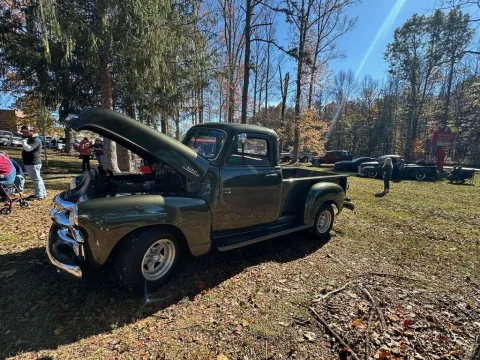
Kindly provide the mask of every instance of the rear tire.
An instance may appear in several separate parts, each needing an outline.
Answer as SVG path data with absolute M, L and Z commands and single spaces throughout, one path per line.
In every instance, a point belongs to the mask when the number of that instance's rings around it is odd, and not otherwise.
M 426 173 L 422 171 L 419 171 L 415 173 L 415 178 L 420 181 L 422 181 L 426 179 Z
M 333 226 L 334 220 L 334 212 L 331 204 L 324 204 L 318 209 L 311 231 L 316 237 L 323 238 L 328 237 L 331 230 Z
M 157 229 L 151 229 L 147 230 L 141 230 L 132 234 L 125 244 L 123 244 L 115 261 L 115 270 L 119 284 L 123 287 L 143 291 L 147 282 L 148 289 L 154 289 L 164 284 L 172 276 L 181 257 L 181 248 L 179 240 L 171 233 Z

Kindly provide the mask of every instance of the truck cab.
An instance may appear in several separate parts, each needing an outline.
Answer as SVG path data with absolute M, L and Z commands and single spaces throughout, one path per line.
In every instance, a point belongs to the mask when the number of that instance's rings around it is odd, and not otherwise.
M 114 263 L 119 282 L 127 287 L 143 289 L 146 281 L 151 288 L 159 286 L 174 274 L 177 263 L 187 253 L 200 256 L 212 251 L 226 251 L 302 230 L 309 230 L 318 237 L 328 237 L 336 216 L 345 208 L 353 209 L 353 205 L 346 196 L 348 185 L 348 176 L 291 167 L 282 168 L 279 163 L 280 154 L 278 137 L 274 131 L 260 126 L 220 123 L 194 125 L 179 142 L 123 115 L 104 109 L 90 109 L 71 119 L 67 125 L 78 131 L 89 130 L 111 139 L 139 155 L 151 170 L 133 174 L 115 174 L 94 169 L 72 180 L 71 188 L 57 196 L 51 214 L 53 221 L 46 253 L 54 265 L 78 278 L 82 276 L 82 267 L 101 268 L 110 258 Z

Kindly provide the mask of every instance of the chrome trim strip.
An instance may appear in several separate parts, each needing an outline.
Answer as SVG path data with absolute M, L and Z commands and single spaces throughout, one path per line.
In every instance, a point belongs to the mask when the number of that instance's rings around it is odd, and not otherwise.
M 63 242 L 69 244 L 72 248 L 74 252 L 77 257 L 84 257 L 83 246 L 79 244 L 76 240 L 72 239 L 67 233 L 68 230 L 64 229 L 58 229 L 57 234 L 58 238 Z
M 63 200 L 58 194 L 54 199 L 54 203 L 57 205 L 58 205 L 63 208 L 65 208 L 69 210 L 75 206 L 75 203 Z
M 82 276 L 82 272 L 79 266 L 70 265 L 62 263 L 53 257 L 53 255 L 51 251 L 51 238 L 52 238 L 51 234 L 50 234 L 46 248 L 48 258 L 50 262 L 60 270 L 61 270 L 75 277 L 80 279 Z
M 70 228 L 70 222 L 68 218 L 54 209 L 53 208 L 50 212 L 50 215 L 55 223 L 57 223 L 59 226 L 64 227 Z

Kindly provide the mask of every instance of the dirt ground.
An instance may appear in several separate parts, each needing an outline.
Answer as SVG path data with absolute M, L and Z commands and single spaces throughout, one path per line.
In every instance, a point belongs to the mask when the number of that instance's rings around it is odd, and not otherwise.
M 61 277 L 47 261 L 44 247 L 50 224 L 48 212 L 54 195 L 67 187 L 72 174 L 79 172 L 80 160 L 51 154 L 45 177 L 49 200 L 34 203 L 27 209 L 15 208 L 12 214 L 0 216 L 0 358 L 31 359 L 295 359 L 410 359 L 467 359 L 480 329 L 480 186 L 451 185 L 443 181 L 433 182 L 403 181 L 392 185 L 391 193 L 384 197 L 374 196 L 382 187 L 381 181 L 351 177 L 349 194 L 356 206 L 355 212 L 344 211 L 338 216 L 330 239 L 321 243 L 306 231 L 225 253 L 215 253 L 199 258 L 185 260 L 178 274 L 167 286 L 149 295 L 150 304 L 141 296 L 118 289 L 107 270 L 93 275 L 89 280 L 75 281 Z M 18 152 L 12 151 L 11 156 L 18 157 Z

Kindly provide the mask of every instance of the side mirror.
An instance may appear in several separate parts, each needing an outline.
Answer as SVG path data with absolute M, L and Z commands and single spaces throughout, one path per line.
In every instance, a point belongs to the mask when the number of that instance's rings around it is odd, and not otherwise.
M 238 136 L 239 139 L 242 144 L 244 144 L 245 143 L 247 139 L 247 135 L 244 133 L 240 133 Z

